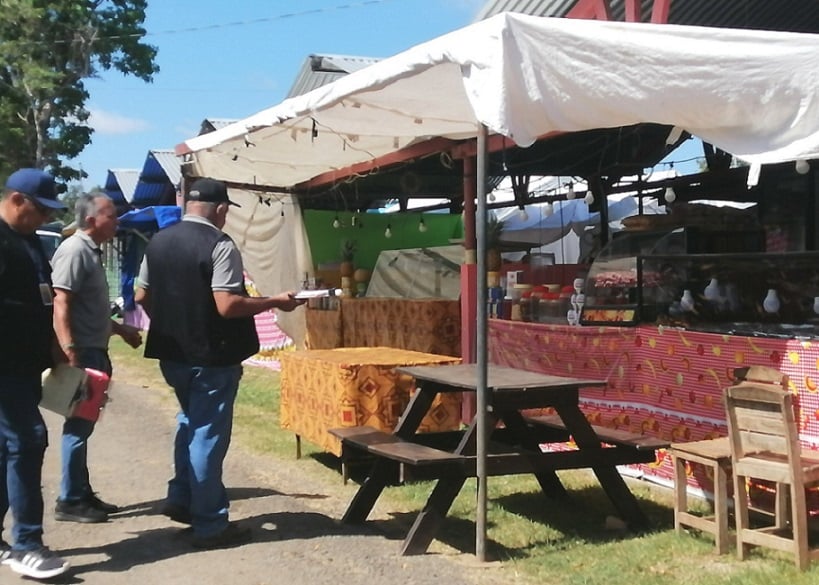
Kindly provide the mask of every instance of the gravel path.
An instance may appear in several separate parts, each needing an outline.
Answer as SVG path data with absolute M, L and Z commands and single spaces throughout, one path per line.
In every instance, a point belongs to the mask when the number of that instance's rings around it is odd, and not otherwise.
M 369 522 L 363 527 L 348 527 L 338 522 L 354 490 L 354 485 L 343 486 L 339 476 L 337 481 L 305 476 L 305 466 L 296 461 L 287 461 L 246 453 L 233 444 L 226 463 L 226 481 L 232 502 L 231 517 L 253 527 L 254 542 L 237 548 L 213 551 L 199 551 L 190 547 L 190 535 L 158 513 L 171 472 L 171 451 L 175 406 L 168 394 L 119 383 L 112 390 L 113 399 L 92 437 L 90 459 L 93 484 L 102 498 L 125 507 L 106 524 L 88 525 L 53 521 L 53 508 L 59 480 L 59 436 L 62 419 L 46 411 L 51 445 L 47 452 L 44 474 L 45 542 L 71 561 L 73 569 L 53 582 L 90 585 L 163 584 L 230 584 L 345 585 L 393 583 L 424 585 L 464 585 L 518 581 L 514 571 L 493 565 L 478 565 L 471 554 L 464 554 L 435 543 L 431 553 L 411 558 L 398 555 L 402 534 L 394 522 Z M 23 582 L 21 578 L 2 566 L 0 583 Z M 387 519 L 389 511 L 376 508 L 372 517 Z

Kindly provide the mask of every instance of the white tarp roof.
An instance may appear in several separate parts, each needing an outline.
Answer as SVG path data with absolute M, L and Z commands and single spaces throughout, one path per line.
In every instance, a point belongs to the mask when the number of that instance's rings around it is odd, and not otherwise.
M 794 33 L 544 18 L 504 13 L 432 40 L 214 132 L 188 140 L 177 148 L 178 154 L 191 153 L 198 173 L 240 183 L 291 186 L 326 172 L 373 159 L 432 137 L 464 139 L 476 136 L 478 122 L 526 147 L 549 132 L 582 130 L 650 122 L 677 126 L 749 162 L 768 163 L 819 156 L 819 36 Z

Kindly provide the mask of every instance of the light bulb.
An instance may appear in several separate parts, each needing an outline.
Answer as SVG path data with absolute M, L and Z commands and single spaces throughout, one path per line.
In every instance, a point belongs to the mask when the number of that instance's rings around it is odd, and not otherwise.
M 542 213 L 544 217 L 548 217 L 552 215 L 554 210 L 553 209 L 553 205 L 551 202 L 547 202 L 543 205 L 542 209 Z
M 527 212 L 525 208 L 524 207 L 520 207 L 519 212 L 519 217 L 521 221 L 527 221 L 529 217 Z
M 392 233 L 390 224 L 388 224 L 385 230 L 384 235 L 386 238 L 390 238 L 392 237 Z
M 332 223 L 332 227 L 336 229 L 340 228 L 341 227 L 341 223 L 338 217 L 336 216 Z
M 669 186 L 669 187 L 666 188 L 664 196 L 664 200 L 668 203 L 673 203 L 676 199 L 676 194 L 673 188 Z
M 494 192 L 490 192 L 488 196 L 488 201 L 491 202 L 495 202 L 496 198 L 496 197 L 494 194 Z
M 800 159 L 795 161 L 795 171 L 799 174 L 803 174 L 803 175 L 808 173 L 810 169 L 810 164 L 805 159 Z
M 428 228 L 427 227 L 425 223 L 423 218 L 420 218 L 418 227 L 418 231 L 424 233 L 422 232 L 426 232 Z
M 577 197 L 576 196 L 574 188 L 573 183 L 569 183 L 568 185 L 566 197 L 567 200 L 573 200 Z
M 594 202 L 594 197 L 592 193 L 591 192 L 587 192 L 587 193 L 584 197 L 584 202 L 588 205 L 592 205 Z

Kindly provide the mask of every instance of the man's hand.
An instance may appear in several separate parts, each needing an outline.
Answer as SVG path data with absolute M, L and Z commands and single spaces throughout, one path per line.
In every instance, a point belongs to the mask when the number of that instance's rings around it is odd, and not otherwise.
M 293 311 L 296 308 L 306 303 L 306 299 L 296 299 L 295 296 L 296 292 L 291 291 L 270 297 L 272 299 L 276 301 L 275 308 L 287 312 Z
M 123 324 L 115 324 L 115 331 L 127 344 L 133 348 L 138 348 L 142 343 L 142 337 L 140 329 L 131 325 Z

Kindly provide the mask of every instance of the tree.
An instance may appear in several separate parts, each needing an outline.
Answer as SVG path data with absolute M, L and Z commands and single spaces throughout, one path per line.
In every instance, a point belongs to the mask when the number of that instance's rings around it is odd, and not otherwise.
M 147 31 L 142 27 L 148 0 L 2 0 L 0 14 L 0 175 L 6 176 L 16 168 L 27 166 L 46 168 L 62 180 L 77 180 L 87 175 L 65 163 L 80 154 L 91 141 L 93 130 L 87 124 L 90 112 L 84 107 L 89 95 L 83 80 L 97 77 L 100 71 L 113 69 L 149 82 L 160 69 L 154 62 L 158 49 L 141 41 Z

